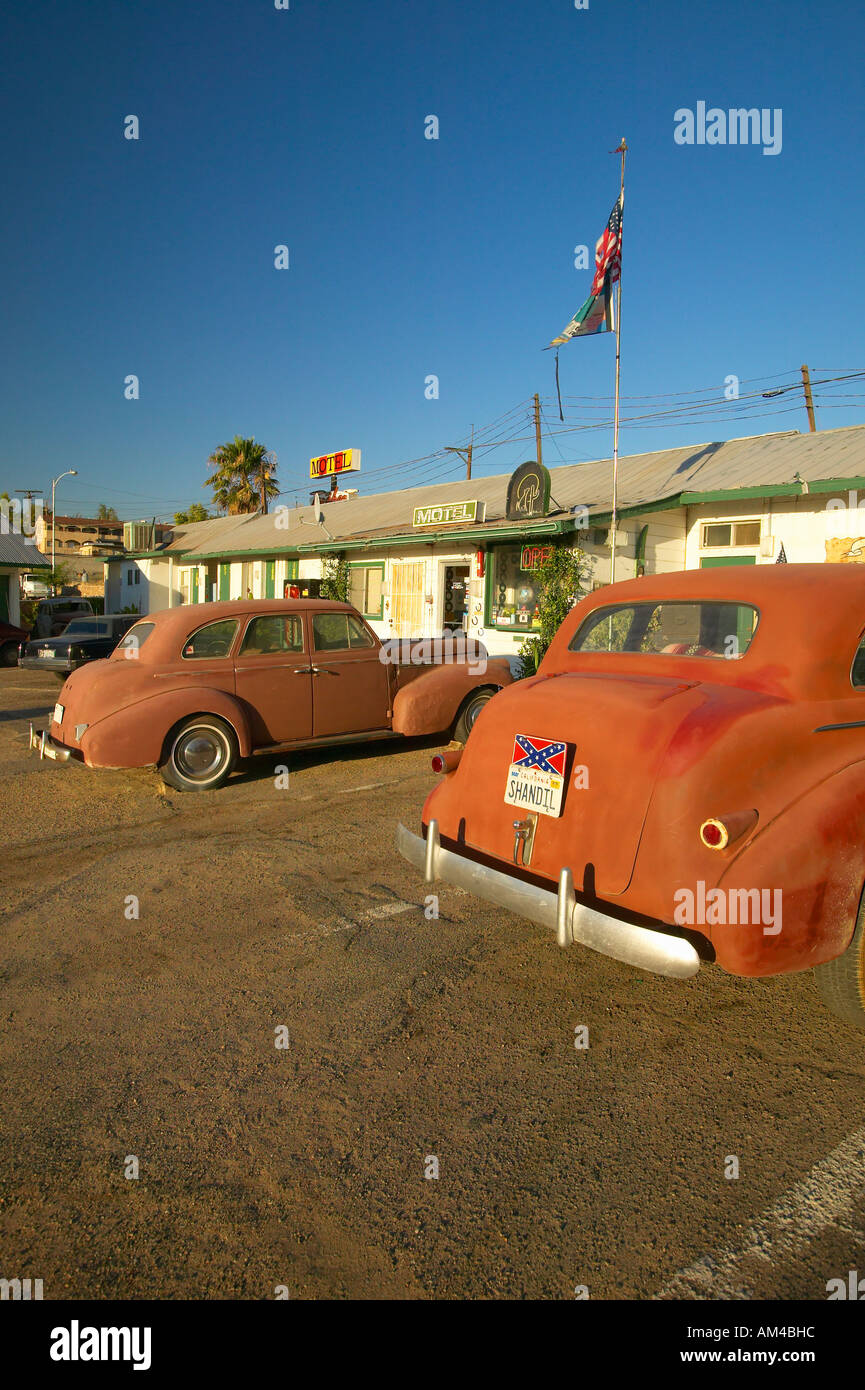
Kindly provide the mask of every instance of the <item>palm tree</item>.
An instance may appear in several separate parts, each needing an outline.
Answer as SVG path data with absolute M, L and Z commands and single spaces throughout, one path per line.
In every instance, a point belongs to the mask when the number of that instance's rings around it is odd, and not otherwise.
M 268 500 L 280 495 L 276 476 L 276 457 L 253 438 L 246 439 L 236 435 L 234 440 L 219 446 L 209 457 L 208 463 L 214 471 L 204 485 L 212 488 L 215 505 L 220 511 L 230 514 L 244 514 L 259 511 L 267 512 Z

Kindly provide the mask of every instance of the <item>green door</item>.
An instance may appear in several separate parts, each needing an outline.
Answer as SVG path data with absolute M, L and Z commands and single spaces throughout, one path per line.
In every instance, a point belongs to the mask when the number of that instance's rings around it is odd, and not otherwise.
M 726 567 L 744 565 L 752 565 L 756 564 L 756 556 L 752 555 L 741 555 L 737 556 L 709 557 L 701 558 L 700 567 L 705 568 Z
M 230 563 L 220 563 L 218 568 L 219 572 L 218 587 L 218 594 L 219 600 L 228 600 L 230 597 Z
M 199 601 L 199 572 L 197 567 L 194 567 L 191 572 L 190 595 L 190 602 L 197 604 Z
M 270 599 L 275 598 L 275 580 L 276 560 L 269 560 L 265 562 L 265 576 L 264 597 Z
M 13 575 L 12 576 L 0 574 L 0 620 L 9 621 L 9 585 L 12 579 L 17 579 L 17 576 Z

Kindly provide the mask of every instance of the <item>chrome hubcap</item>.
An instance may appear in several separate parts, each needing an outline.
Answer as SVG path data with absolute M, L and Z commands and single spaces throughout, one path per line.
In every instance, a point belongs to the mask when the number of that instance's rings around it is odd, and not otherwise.
M 481 710 L 487 701 L 485 700 L 479 700 L 469 706 L 467 713 L 466 722 L 468 729 L 472 728 Z
M 223 746 L 215 735 L 207 731 L 192 730 L 180 740 L 175 751 L 175 761 L 179 770 L 184 776 L 195 779 L 201 779 L 213 774 L 218 770 L 223 760 Z

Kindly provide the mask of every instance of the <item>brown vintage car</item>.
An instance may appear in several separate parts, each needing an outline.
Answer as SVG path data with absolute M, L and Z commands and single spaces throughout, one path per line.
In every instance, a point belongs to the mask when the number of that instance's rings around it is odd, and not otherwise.
M 453 731 L 456 738 L 464 741 L 482 705 L 513 679 L 507 661 L 492 661 L 464 651 L 462 660 L 423 662 L 424 644 L 398 644 L 405 661 L 397 663 L 370 627 L 349 604 L 309 598 L 215 602 L 163 611 L 137 621 L 107 660 L 95 661 L 72 673 L 62 689 L 48 730 L 31 730 L 30 746 L 59 761 L 75 757 L 92 767 L 114 768 L 156 766 L 167 783 L 181 790 L 214 788 L 224 782 L 240 757 L 277 749 Z
M 561 946 L 579 943 L 645 970 L 684 979 L 709 960 L 738 976 L 765 976 L 814 968 L 825 1001 L 841 1018 L 865 1028 L 865 566 L 787 564 L 685 571 L 626 581 L 587 595 L 564 621 L 535 676 L 509 688 L 483 712 L 463 752 L 444 753 L 436 765 L 447 774 L 425 801 L 420 835 L 400 826 L 397 846 L 431 884 L 440 879 L 555 930 Z

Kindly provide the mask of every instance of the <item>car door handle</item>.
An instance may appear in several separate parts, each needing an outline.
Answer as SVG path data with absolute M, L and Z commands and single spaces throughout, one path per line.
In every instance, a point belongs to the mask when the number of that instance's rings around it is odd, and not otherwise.
M 311 666 L 304 666 L 306 667 L 295 668 L 293 675 L 310 674 L 314 673 L 314 668 Z
M 317 676 L 322 675 L 338 675 L 339 672 L 329 668 L 321 668 L 314 666 L 310 668 L 313 675 Z

